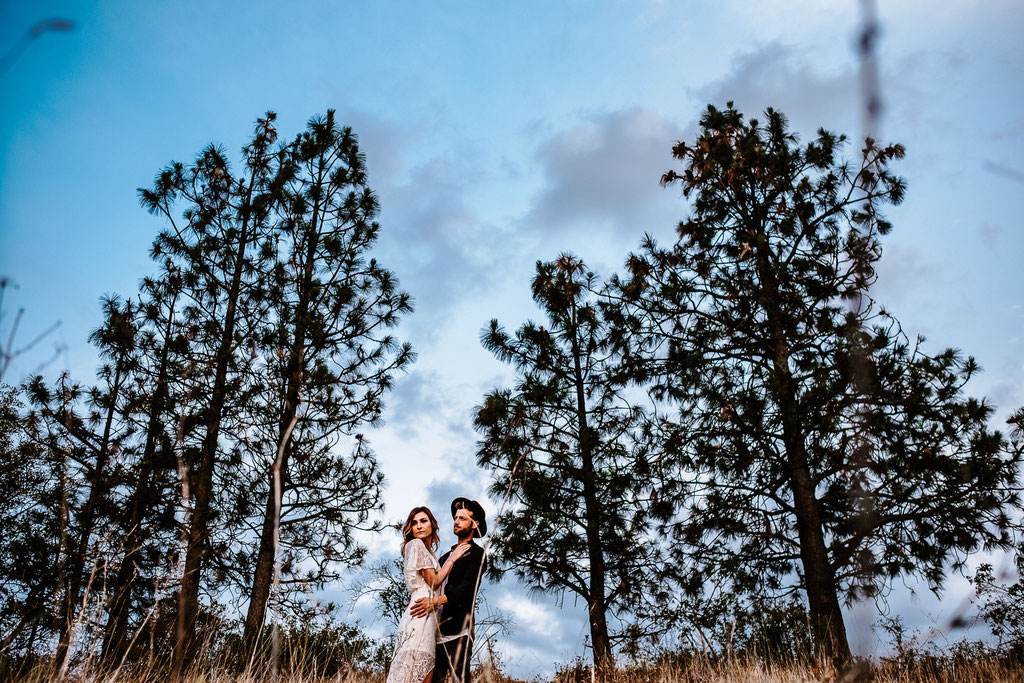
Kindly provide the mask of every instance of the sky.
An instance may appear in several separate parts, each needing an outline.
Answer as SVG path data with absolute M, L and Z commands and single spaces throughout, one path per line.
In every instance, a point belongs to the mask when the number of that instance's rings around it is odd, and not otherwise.
M 677 187 L 659 187 L 674 142 L 693 138 L 702 109 L 731 101 L 753 118 L 770 105 L 784 112 L 805 141 L 820 127 L 857 137 L 865 132 L 857 39 L 863 4 L 851 0 L 705 1 L 611 0 L 312 2 L 0 2 L 0 52 L 15 47 L 37 21 L 59 16 L 75 22 L 71 32 L 44 32 L 21 49 L 0 75 L 0 272 L 17 286 L 6 293 L 0 338 L 7 339 L 16 309 L 24 309 L 16 341 L 26 343 L 59 319 L 60 327 L 14 361 L 7 382 L 39 369 L 91 379 L 97 358 L 85 338 L 98 321 L 101 295 L 134 293 L 140 277 L 155 270 L 146 253 L 161 223 L 139 207 L 136 193 L 170 160 L 188 161 L 207 143 L 220 142 L 236 158 L 258 115 L 275 110 L 282 140 L 296 135 L 310 118 L 331 108 L 354 130 L 367 157 L 369 184 L 381 199 L 381 238 L 374 254 L 415 298 L 416 310 L 397 331 L 420 355 L 388 400 L 384 426 L 368 434 L 388 478 L 384 519 L 403 519 L 410 502 L 428 504 L 443 517 L 454 495 L 478 497 L 493 516 L 497 504 L 486 499 L 487 474 L 475 466 L 471 411 L 490 388 L 509 385 L 513 374 L 479 345 L 478 332 L 493 317 L 511 328 L 539 315 L 528 293 L 534 263 L 571 250 L 604 277 L 618 271 L 645 232 L 667 241 L 688 208 Z M 997 405 L 997 424 L 1024 401 L 1021 199 L 1024 195 L 1024 4 L 1017 0 L 879 1 L 880 139 L 905 143 L 908 157 L 896 167 L 910 185 L 904 204 L 887 212 L 893 223 L 872 294 L 933 349 L 955 346 L 976 357 L 985 370 L 968 388 Z M 582 608 L 505 581 L 487 588 L 488 603 L 512 613 L 518 628 L 499 644 L 507 666 L 520 675 L 540 675 L 584 652 L 585 620 Z M 881 608 L 920 628 L 940 623 L 967 590 L 954 580 L 941 601 L 913 581 L 898 585 Z M 850 610 L 851 643 L 863 653 L 879 648 L 875 604 Z M 378 560 L 397 554 L 397 536 L 371 539 Z M 372 610 L 358 603 L 351 614 L 375 629 Z

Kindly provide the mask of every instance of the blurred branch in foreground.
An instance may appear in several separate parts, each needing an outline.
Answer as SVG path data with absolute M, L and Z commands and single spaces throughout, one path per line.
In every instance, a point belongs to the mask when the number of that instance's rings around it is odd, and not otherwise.
M 1015 181 L 1024 184 L 1024 172 L 1019 170 L 992 162 L 986 161 L 982 167 L 987 171 L 1002 176 L 1007 179 Z
M 39 21 L 35 24 L 9 49 L 0 58 L 0 76 L 4 75 L 26 48 L 36 39 L 47 31 L 69 32 L 74 30 L 74 21 L 58 18 L 53 18 Z

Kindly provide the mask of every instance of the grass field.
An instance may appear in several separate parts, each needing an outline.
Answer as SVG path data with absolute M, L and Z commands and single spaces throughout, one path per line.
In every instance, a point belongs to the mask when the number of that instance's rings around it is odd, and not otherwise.
M 1024 683 L 1024 668 L 1021 664 L 992 655 L 983 655 L 973 658 L 956 657 L 936 658 L 925 657 L 908 661 L 860 662 L 846 672 L 837 672 L 828 667 L 806 663 L 770 664 L 757 661 L 715 661 L 695 659 L 683 664 L 638 665 L 620 668 L 608 676 L 594 676 L 589 667 L 581 663 L 560 668 L 551 679 L 533 679 L 537 683 L 791 683 L 871 681 L 877 683 L 907 683 L 928 682 L 957 683 Z M 268 666 L 251 665 L 241 672 L 219 667 L 190 673 L 182 683 L 283 683 L 384 683 L 385 675 L 358 668 L 326 675 L 318 672 L 315 662 L 308 662 L 304 671 L 281 671 L 276 677 Z M 71 683 L 154 683 L 167 680 L 166 667 L 156 661 L 113 672 L 96 671 L 87 665 L 78 666 L 62 675 L 45 662 L 40 662 L 30 670 L 18 672 L 7 671 L 1 678 L 14 682 L 37 683 L 62 680 Z M 474 683 L 525 683 L 484 665 L 475 672 Z

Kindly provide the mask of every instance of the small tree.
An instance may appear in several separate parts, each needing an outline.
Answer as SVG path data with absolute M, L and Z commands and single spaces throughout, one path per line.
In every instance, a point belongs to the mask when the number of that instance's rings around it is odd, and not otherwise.
M 595 665 L 606 670 L 614 665 L 609 614 L 627 617 L 656 581 L 659 564 L 649 533 L 659 508 L 653 505 L 645 474 L 651 469 L 642 432 L 645 414 L 612 385 L 617 361 L 607 348 L 608 327 L 595 306 L 597 279 L 577 258 L 563 254 L 556 262 L 538 263 L 532 286 L 534 298 L 546 317 L 544 326 L 529 321 L 510 336 L 495 319 L 481 334 L 482 344 L 499 359 L 514 366 L 519 377 L 513 389 L 496 389 L 486 396 L 474 420 L 480 435 L 478 462 L 494 472 L 494 495 L 511 494 L 516 506 L 502 517 L 502 534 L 494 552 L 495 564 L 508 568 L 534 589 L 577 594 L 587 605 Z
M 90 413 L 79 417 L 66 403 L 55 408 L 44 405 L 42 412 L 62 426 L 73 440 L 80 442 L 85 452 L 89 454 L 88 463 L 83 470 L 84 481 L 88 483 L 88 492 L 75 517 L 75 541 L 68 549 L 68 585 L 63 597 L 61 612 L 62 625 L 56 656 L 58 664 L 64 660 L 84 584 L 90 580 L 87 572 L 96 566 L 88 557 L 90 544 L 102 518 L 102 507 L 110 508 L 114 478 L 111 469 L 117 454 L 124 451 L 134 432 L 132 424 L 125 419 L 124 394 L 137 363 L 138 312 L 131 301 L 122 301 L 117 297 L 108 297 L 102 302 L 104 322 L 89 336 L 104 360 L 99 372 L 103 385 L 95 387 L 89 392 Z
M 1024 659 L 1024 546 L 1019 546 L 1016 553 L 1016 575 L 1012 581 L 1007 576 L 997 574 L 993 566 L 988 563 L 981 564 L 971 580 L 978 598 L 978 617 L 986 623 L 998 640 L 998 648 L 1000 652 L 1019 661 Z
M 649 238 L 628 262 L 628 276 L 615 283 L 625 304 L 613 325 L 633 378 L 649 387 L 654 397 L 674 403 L 689 425 L 685 439 L 663 445 L 676 453 L 674 477 L 690 489 L 673 534 L 687 550 L 695 590 L 714 577 L 748 593 L 804 590 L 819 653 L 840 664 L 851 657 L 839 602 L 872 596 L 903 574 L 919 574 L 938 590 L 948 567 L 961 568 L 967 552 L 1010 545 L 1011 512 L 1020 509 L 1019 476 L 1021 445 L 988 428 L 992 406 L 964 395 L 963 386 L 978 370 L 976 362 L 952 350 L 928 355 L 919 340 L 908 339 L 895 319 L 866 296 L 881 252 L 880 239 L 891 227 L 879 211 L 884 204 L 902 201 L 905 185 L 888 167 L 905 154 L 902 145 L 879 146 L 868 138 L 856 164 L 839 158 L 845 138 L 820 130 L 814 141 L 801 148 L 780 113 L 767 109 L 765 125 L 744 118 L 731 104 L 724 110 L 708 107 L 695 144 L 679 143 L 672 150 L 685 169 L 664 174 L 664 183 L 681 183 L 684 195 L 693 199 L 693 215 L 678 225 L 679 242 L 664 249 Z
M 88 390 L 74 383 L 65 372 L 49 387 L 40 375 L 32 379 L 24 386 L 31 410 L 20 421 L 21 440 L 35 444 L 46 455 L 43 459 L 59 463 L 60 477 L 48 484 L 60 491 L 61 520 L 55 596 L 59 603 L 54 624 L 58 636 L 55 663 L 64 667 L 74 631 L 88 623 L 81 610 L 100 589 L 99 572 L 113 551 L 111 522 L 115 515 L 113 496 L 118 471 L 130 453 L 134 427 L 126 418 L 126 390 L 136 366 L 137 309 L 130 303 L 111 296 L 103 301 L 103 324 L 89 336 L 104 360 L 98 372 L 99 383 Z M 23 462 L 19 465 L 30 471 L 39 463 Z M 44 499 L 48 495 L 40 490 L 39 497 Z

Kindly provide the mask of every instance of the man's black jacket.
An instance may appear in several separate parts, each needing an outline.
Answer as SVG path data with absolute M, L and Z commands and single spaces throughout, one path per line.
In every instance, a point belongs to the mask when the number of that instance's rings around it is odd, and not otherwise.
M 470 635 L 473 635 L 473 615 L 476 596 L 484 569 L 485 555 L 481 547 L 470 541 L 470 549 L 456 561 L 448 576 L 444 591 L 447 601 L 442 607 L 439 617 L 439 630 L 442 635 L 456 635 L 468 625 Z M 451 550 L 440 558 L 439 562 L 443 566 L 451 553 Z

